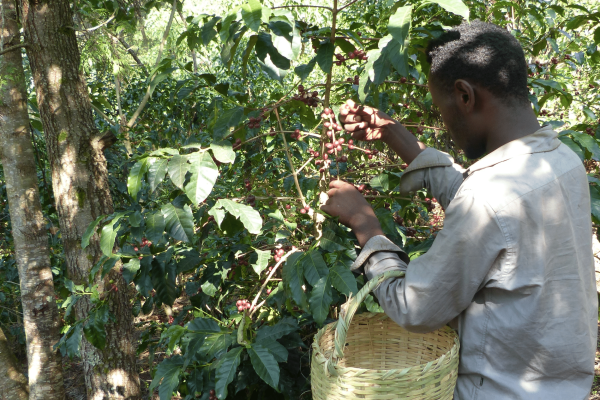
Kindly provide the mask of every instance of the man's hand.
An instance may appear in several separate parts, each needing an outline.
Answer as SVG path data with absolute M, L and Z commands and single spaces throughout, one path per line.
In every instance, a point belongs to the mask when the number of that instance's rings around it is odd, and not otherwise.
M 360 192 L 351 184 L 338 180 L 330 181 L 330 189 L 328 193 L 329 198 L 326 204 L 321 207 L 323 211 L 335 217 L 339 217 L 339 221 L 353 230 L 362 248 L 370 238 L 377 235 L 384 235 L 380 224 L 372 208 Z
M 376 109 L 366 106 L 360 106 L 351 100 L 347 100 L 347 102 L 340 107 L 340 122 L 344 125 L 344 129 L 352 134 L 353 139 L 370 141 L 375 140 L 385 140 L 390 126 L 396 124 L 396 121 L 384 113 Z

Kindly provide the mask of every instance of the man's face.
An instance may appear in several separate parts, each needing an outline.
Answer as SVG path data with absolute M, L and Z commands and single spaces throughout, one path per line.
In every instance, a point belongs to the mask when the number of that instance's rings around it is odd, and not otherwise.
M 486 146 L 484 135 L 472 114 L 466 113 L 458 102 L 461 101 L 461 96 L 453 91 L 449 92 L 441 88 L 435 83 L 435 79 L 430 79 L 428 83 L 429 88 L 432 98 L 433 104 L 437 106 L 440 111 L 442 119 L 455 144 L 464 151 L 467 158 L 472 159 L 478 158 L 485 154 Z

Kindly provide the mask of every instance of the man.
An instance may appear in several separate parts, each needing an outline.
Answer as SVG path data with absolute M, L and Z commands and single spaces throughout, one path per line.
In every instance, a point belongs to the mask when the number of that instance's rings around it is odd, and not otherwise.
M 500 27 L 475 21 L 447 32 L 429 44 L 427 51 L 431 66 L 428 88 L 454 142 L 470 159 L 484 157 L 464 171 L 449 155 L 427 147 L 398 123 L 380 111 L 348 102 L 341 108 L 341 120 L 357 140 L 383 140 L 409 165 L 402 176 L 401 191 L 407 192 L 426 187 L 446 210 L 445 222 L 428 253 L 408 263 L 407 255 L 386 238 L 370 205 L 352 185 L 339 181 L 331 182 L 328 202 L 321 208 L 353 229 L 363 250 L 353 266 L 354 270 L 363 268 L 368 279 L 392 269 L 406 270 L 405 277 L 385 281 L 375 292 L 382 307 L 393 320 L 410 331 L 425 332 L 437 329 L 449 323 L 458 330 L 461 344 L 459 375 L 454 396 L 455 400 L 474 399 L 587 399 L 593 379 L 597 329 L 597 305 L 591 237 L 590 200 L 586 172 L 579 158 L 557 138 L 557 133 L 547 126 L 540 127 L 528 101 L 527 70 L 523 52 L 517 40 Z

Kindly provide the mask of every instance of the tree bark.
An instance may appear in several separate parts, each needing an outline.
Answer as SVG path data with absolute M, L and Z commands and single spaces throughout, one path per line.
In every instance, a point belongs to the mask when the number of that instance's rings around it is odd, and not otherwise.
M 18 362 L 14 355 L 10 350 L 7 339 L 1 328 L 0 330 L 0 400 L 27 400 L 29 395 L 28 393 L 27 380 L 19 368 Z
M 36 162 L 29 127 L 26 86 L 20 48 L 0 56 L 0 90 L 0 158 L 4 171 L 11 223 L 15 247 L 15 256 L 18 267 L 27 350 L 30 399 L 64 399 L 65 395 L 62 372 L 62 360 L 59 352 L 53 350 L 53 346 L 59 339 L 60 328 L 54 290 L 47 234 L 39 195 Z M 19 30 L 14 0 L 0 0 L 3 12 L 2 19 L 4 23 L 0 39 L 4 46 L 14 46 L 20 43 Z
M 101 138 L 94 123 L 86 82 L 80 71 L 80 55 L 73 26 L 73 17 L 68 0 L 19 0 L 31 68 L 52 171 L 52 182 L 62 235 L 66 263 L 70 278 L 77 284 L 84 284 L 88 282 L 90 270 L 102 255 L 98 235 L 94 234 L 88 247 L 81 249 L 81 239 L 88 225 L 99 216 L 113 213 L 113 207 L 108 181 L 108 173 Z M 95 348 L 86 340 L 82 341 L 82 355 L 87 392 L 89 400 L 120 399 L 140 399 L 139 380 L 136 363 L 136 347 L 133 340 L 133 320 L 125 282 L 119 273 L 120 263 L 102 281 L 96 278 L 98 289 L 108 301 L 110 311 L 115 317 L 115 321 L 106 324 L 106 347 L 102 350 Z M 92 307 L 89 297 L 83 297 L 76 303 L 75 310 L 77 318 L 85 319 Z M 118 291 L 103 291 L 111 279 L 116 284 Z

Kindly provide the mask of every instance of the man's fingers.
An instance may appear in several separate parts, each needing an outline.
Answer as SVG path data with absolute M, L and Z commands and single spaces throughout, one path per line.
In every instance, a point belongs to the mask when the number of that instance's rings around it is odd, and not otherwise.
M 348 114 L 345 119 L 345 123 L 355 123 L 362 122 L 363 120 L 361 116 L 356 114 Z
M 354 123 L 346 124 L 344 125 L 344 129 L 347 131 L 351 132 L 359 130 L 363 130 L 367 128 L 368 127 L 368 123 L 363 121 L 363 122 Z

